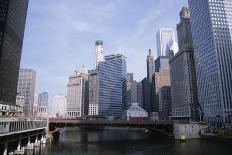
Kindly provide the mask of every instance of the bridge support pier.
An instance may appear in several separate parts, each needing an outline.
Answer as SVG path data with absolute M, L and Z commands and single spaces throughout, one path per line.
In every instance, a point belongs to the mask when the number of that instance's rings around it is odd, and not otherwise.
M 8 149 L 7 151 L 8 145 L 6 142 L 5 145 L 3 155 L 7 155 Z
M 21 140 L 19 140 L 17 148 L 17 150 L 20 150 L 21 148 Z

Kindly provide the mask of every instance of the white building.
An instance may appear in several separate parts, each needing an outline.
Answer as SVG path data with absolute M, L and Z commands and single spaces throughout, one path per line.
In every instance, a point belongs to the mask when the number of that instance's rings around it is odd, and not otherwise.
M 103 61 L 104 60 L 103 51 L 103 41 L 99 40 L 98 39 L 95 43 L 95 47 L 96 57 L 95 68 L 97 68 L 99 63 Z
M 67 106 L 67 100 L 65 95 L 61 94 L 59 95 L 57 95 L 53 96 L 52 101 L 52 107 L 51 111 L 52 113 L 52 117 L 65 117 L 66 110 Z
M 148 114 L 145 110 L 138 106 L 138 103 L 132 103 L 130 107 L 129 108 L 126 113 L 127 117 L 127 120 L 130 120 L 132 118 L 147 118 L 148 116 Z
M 18 84 L 17 91 L 19 94 L 20 95 L 24 96 L 25 102 L 23 106 L 23 110 L 25 114 L 25 115 L 29 116 L 28 115 L 32 116 L 33 114 L 34 99 L 35 87 L 36 75 L 36 71 L 32 69 L 20 69 L 19 73 Z
M 84 115 L 86 101 L 86 97 L 85 94 L 87 90 L 86 85 L 86 83 L 88 79 L 88 70 L 84 67 L 82 67 L 75 71 L 75 74 L 69 77 L 68 89 L 67 96 L 67 111 L 66 116 L 70 118 L 74 118 L 81 117 Z
M 165 52 L 167 52 L 167 46 L 172 39 L 174 43 L 175 42 L 175 38 L 174 29 L 165 28 L 161 28 L 156 34 L 157 48 L 157 57 L 162 56 L 167 56 L 170 54 Z
M 23 106 L 25 103 L 25 99 L 24 95 L 22 95 L 18 94 L 16 97 L 16 105 L 21 106 L 19 107 L 23 107 Z
M 34 115 L 37 119 L 38 117 L 41 118 L 48 118 L 48 107 L 46 106 L 36 106 L 35 108 Z

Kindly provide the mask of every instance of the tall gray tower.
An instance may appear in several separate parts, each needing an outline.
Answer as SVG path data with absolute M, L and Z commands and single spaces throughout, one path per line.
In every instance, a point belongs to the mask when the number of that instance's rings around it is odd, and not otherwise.
M 231 16 L 232 12 L 232 5 L 231 0 L 188 0 L 190 9 L 191 26 L 195 59 L 197 79 L 198 93 L 199 102 L 203 110 L 206 120 L 210 122 L 232 122 L 232 96 L 231 98 L 232 90 L 232 37 L 232 20 Z
M 19 69 L 21 56 L 21 52 L 23 43 L 24 31 L 27 13 L 28 4 L 28 0 L 0 0 L 0 11 L 1 9 L 0 16 L 0 104 L 16 105 L 17 84 L 18 80 Z
M 154 57 L 151 52 L 151 49 L 149 49 L 149 52 L 147 56 L 147 61 L 146 59 L 147 63 L 147 77 L 149 82 L 153 81 L 152 80 L 152 75 L 154 74 L 155 70 Z
M 187 5 L 182 8 L 180 15 L 180 22 L 177 26 L 177 31 L 179 43 L 179 48 L 180 50 L 175 56 L 171 57 L 169 62 L 170 66 L 171 87 L 172 105 L 172 115 L 173 119 L 177 118 L 192 121 L 199 121 L 200 117 L 201 109 L 199 105 L 197 95 L 196 74 L 195 65 L 194 52 L 192 44 L 192 37 L 190 20 L 189 9 Z

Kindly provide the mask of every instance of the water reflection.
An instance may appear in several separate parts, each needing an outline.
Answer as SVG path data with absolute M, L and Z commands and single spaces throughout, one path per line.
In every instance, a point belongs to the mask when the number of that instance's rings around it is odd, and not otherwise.
M 232 150 L 230 147 L 231 144 L 226 144 L 206 141 L 200 140 L 188 140 L 187 143 L 181 143 L 177 141 L 160 140 L 150 135 L 140 131 L 113 130 L 101 130 L 95 131 L 85 130 L 81 130 L 77 128 L 69 128 L 62 131 L 61 132 L 59 140 L 53 142 L 51 145 L 41 146 L 39 152 L 34 150 L 34 154 L 49 155 L 125 155 L 171 155 L 207 155 L 205 154 L 216 155 L 220 154 L 223 155 L 232 155 Z

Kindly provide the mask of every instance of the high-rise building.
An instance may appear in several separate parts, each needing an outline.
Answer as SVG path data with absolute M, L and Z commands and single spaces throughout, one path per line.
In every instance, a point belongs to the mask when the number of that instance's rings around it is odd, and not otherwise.
M 133 78 L 133 73 L 127 73 L 127 107 L 128 109 L 131 105 L 131 103 L 137 103 L 137 83 Z
M 167 52 L 167 47 L 170 46 L 170 41 L 172 41 L 172 44 L 176 45 L 175 38 L 175 36 L 174 29 L 162 28 L 156 33 L 157 50 L 157 57 L 162 56 L 167 56 L 170 54 L 168 53 Z M 175 51 L 173 52 L 177 52 L 178 50 L 178 48 L 177 50 L 175 46 Z
M 23 41 L 24 33 L 26 18 L 27 14 L 28 0 L 1 0 L 0 5 L 0 11 L 1 9 L 0 16 L 0 104 L 11 105 L 16 105 L 17 85 L 18 80 L 19 70 Z
M 86 68 L 82 67 L 75 71 L 75 74 L 69 77 L 69 81 L 67 87 L 68 87 L 67 98 L 67 114 L 66 116 L 70 118 L 74 118 L 81 117 L 86 113 L 85 108 L 88 101 L 86 99 L 86 91 L 88 91 L 87 85 L 88 75 L 88 71 Z
M 98 70 L 90 70 L 89 73 L 88 77 L 89 85 L 89 108 L 88 115 L 95 116 L 93 115 L 98 115 L 99 99 L 99 79 Z
M 104 57 L 105 61 L 100 63 L 98 67 L 99 69 L 99 115 L 108 117 L 106 116 L 122 117 L 123 115 L 123 111 L 126 110 L 126 90 L 127 70 L 126 61 L 124 56 L 120 54 L 112 54 L 114 55 L 109 55 Z
M 44 92 L 38 95 L 38 106 L 47 106 L 48 108 L 48 93 L 46 92 Z
M 155 70 L 154 57 L 151 52 L 151 49 L 149 49 L 149 52 L 147 56 L 147 61 L 146 59 L 147 63 L 147 77 L 149 82 L 151 82 L 152 78 L 153 73 L 154 75 Z
M 35 89 L 36 75 L 36 71 L 32 69 L 20 69 L 19 73 L 18 84 L 17 90 L 18 94 L 24 96 L 25 102 L 25 104 L 23 106 L 23 110 L 25 114 L 25 115 L 29 116 L 28 115 L 32 116 L 33 114 L 34 99 Z
M 140 107 L 143 107 L 143 96 L 142 87 L 142 83 L 141 82 L 137 82 L 137 102 Z
M 67 99 L 65 95 L 61 94 L 59 95 L 57 95 L 53 96 L 52 101 L 52 106 L 51 110 L 52 114 L 52 117 L 65 117 L 67 105 Z
M 174 56 L 170 58 L 170 69 L 172 97 L 172 115 L 173 119 L 181 119 L 193 121 L 199 121 L 199 114 L 200 108 L 198 103 L 197 92 L 197 86 L 195 65 L 194 50 L 192 44 L 192 37 L 190 21 L 189 10 L 188 6 L 184 6 L 180 13 L 180 22 L 177 26 L 177 30 L 179 47 L 180 51 Z
M 231 96 L 232 92 L 232 43 L 232 20 L 231 16 L 232 12 L 232 4 L 231 0 L 188 0 L 190 9 L 191 26 L 193 43 L 195 60 L 198 92 L 198 99 L 201 106 L 203 110 L 204 116 L 208 122 L 232 122 L 232 100 Z
M 159 115 L 161 119 L 168 119 L 171 109 L 171 89 L 170 80 L 169 61 L 169 57 L 167 56 L 159 56 L 155 61 L 155 72 L 153 75 L 152 84 L 153 90 L 153 94 L 152 94 L 155 101 L 154 100 L 153 107 L 155 112 L 159 112 Z
M 159 72 L 160 69 L 169 69 L 169 57 L 167 56 L 162 56 L 158 57 L 155 61 L 155 72 Z
M 96 55 L 95 68 L 98 68 L 98 64 L 104 60 L 103 51 L 103 41 L 99 40 L 98 39 L 95 43 L 95 49 Z

